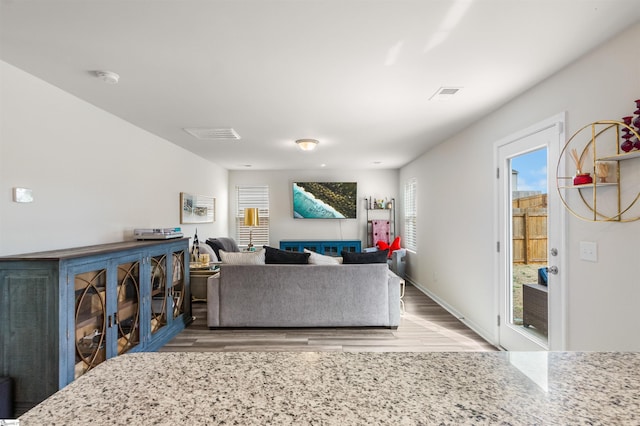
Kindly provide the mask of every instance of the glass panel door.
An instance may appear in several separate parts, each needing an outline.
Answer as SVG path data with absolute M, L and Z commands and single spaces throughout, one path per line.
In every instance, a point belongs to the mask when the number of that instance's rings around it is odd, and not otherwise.
M 185 296 L 185 276 L 184 265 L 185 255 L 184 251 L 173 252 L 173 271 L 172 276 L 171 299 L 173 307 L 173 315 L 175 319 L 185 311 L 184 303 L 186 303 Z
M 117 269 L 118 274 L 117 289 L 117 307 L 116 320 L 118 336 L 118 344 L 117 353 L 121 354 L 126 352 L 140 343 L 140 272 L 139 261 L 120 264 Z
M 166 255 L 159 255 L 151 258 L 151 332 L 155 333 L 167 324 L 167 262 Z
M 82 273 L 74 275 L 75 303 L 75 369 L 74 378 L 79 377 L 106 359 L 106 281 L 107 277 L 106 268 Z
M 547 228 L 547 190 L 548 186 L 547 171 L 547 147 L 518 155 L 510 159 L 511 195 L 511 217 L 512 221 L 511 232 L 511 296 L 508 302 L 510 306 L 510 324 L 523 327 L 525 332 L 533 334 L 546 344 L 548 331 L 547 256 L 548 237 Z

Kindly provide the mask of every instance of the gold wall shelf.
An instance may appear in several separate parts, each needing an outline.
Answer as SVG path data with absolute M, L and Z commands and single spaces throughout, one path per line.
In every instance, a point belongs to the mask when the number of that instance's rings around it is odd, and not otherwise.
M 567 210 L 577 218 L 592 222 L 632 222 L 640 219 L 640 210 L 636 204 L 640 198 L 640 192 L 635 193 L 640 187 L 639 183 L 634 184 L 625 180 L 625 189 L 623 192 L 622 177 L 624 167 L 637 167 L 637 165 L 621 167 L 629 160 L 640 158 L 640 151 L 636 150 L 625 153 L 620 151 L 621 130 L 627 128 L 631 134 L 640 139 L 640 134 L 633 128 L 621 122 L 610 120 L 604 120 L 591 123 L 581 128 L 567 141 L 560 154 L 556 172 L 556 185 L 560 199 Z M 577 149 L 580 161 L 586 166 L 584 171 L 593 174 L 593 182 L 580 185 L 573 185 L 573 176 L 559 176 L 560 166 L 566 163 L 568 154 L 573 149 Z M 608 164 L 604 168 L 601 164 Z

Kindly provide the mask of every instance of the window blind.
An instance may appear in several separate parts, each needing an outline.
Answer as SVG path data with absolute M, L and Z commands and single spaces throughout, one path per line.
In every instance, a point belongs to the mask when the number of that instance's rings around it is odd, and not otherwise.
M 250 236 L 250 231 L 252 235 L 252 242 L 255 247 L 259 247 L 269 244 L 269 186 L 246 186 L 236 186 L 237 205 L 236 220 L 236 240 L 239 246 L 244 248 L 249 244 Z M 259 223 L 258 226 L 250 227 L 244 225 L 244 214 L 245 208 L 258 208 Z
M 407 180 L 404 187 L 404 229 L 405 247 L 410 250 L 417 251 L 417 178 L 412 178 Z

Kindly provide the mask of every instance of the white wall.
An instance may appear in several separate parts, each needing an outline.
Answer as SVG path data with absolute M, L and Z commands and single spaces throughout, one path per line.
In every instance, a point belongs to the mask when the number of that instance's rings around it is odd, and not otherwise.
M 419 247 L 416 254 L 410 254 L 408 265 L 410 278 L 432 293 L 484 335 L 497 341 L 495 321 L 497 313 L 495 292 L 497 280 L 493 270 L 496 238 L 493 229 L 495 171 L 493 167 L 493 144 L 500 139 L 563 111 L 567 112 L 567 136 L 571 135 L 583 126 L 597 120 L 610 119 L 618 120 L 636 110 L 634 100 L 640 98 L 640 56 L 633 53 L 640 38 L 640 24 L 636 24 L 617 37 L 452 138 L 430 150 L 400 170 L 399 187 L 410 177 L 418 177 L 418 237 Z M 640 307 L 640 221 L 625 223 L 587 223 L 568 215 L 567 261 L 568 267 L 567 309 L 568 329 L 567 350 L 640 350 L 636 313 Z M 579 260 L 578 247 L 579 241 L 595 241 L 598 245 L 598 263 L 591 263 Z M 636 159 L 635 171 L 625 175 L 625 184 L 632 185 L 640 192 L 640 159 Z
M 398 170 L 360 170 L 348 171 L 322 170 L 253 171 L 229 171 L 230 217 L 235 216 L 235 189 L 237 185 L 248 185 L 257 184 L 270 186 L 270 246 L 279 247 L 279 241 L 287 239 L 313 239 L 361 240 L 364 248 L 367 240 L 366 225 L 365 197 L 372 196 L 378 198 L 397 198 L 398 178 Z M 305 180 L 310 181 L 354 181 L 358 183 L 358 219 L 334 220 L 336 219 L 314 220 L 293 219 L 292 204 L 292 182 Z M 230 236 L 235 235 L 235 227 L 231 219 Z
M 197 226 L 199 235 L 223 233 L 228 228 L 227 203 L 228 171 L 77 98 L 4 62 L 0 63 L 0 255 L 14 254 L 119 241 L 133 238 L 133 228 L 181 226 L 185 236 L 193 237 L 195 225 L 180 225 L 179 195 L 181 191 L 215 196 L 219 206 L 216 223 Z M 24 204 L 12 202 L 13 187 L 31 188 L 35 199 L 34 203 Z

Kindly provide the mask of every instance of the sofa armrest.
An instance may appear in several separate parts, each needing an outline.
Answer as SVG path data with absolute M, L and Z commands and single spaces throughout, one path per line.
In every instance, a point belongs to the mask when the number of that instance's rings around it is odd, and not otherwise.
M 219 272 L 207 278 L 207 323 L 208 327 L 220 327 L 220 274 Z
M 391 326 L 396 327 L 400 325 L 401 307 L 400 301 L 401 285 L 403 279 L 390 270 L 388 270 L 388 286 L 389 308 L 389 320 Z

